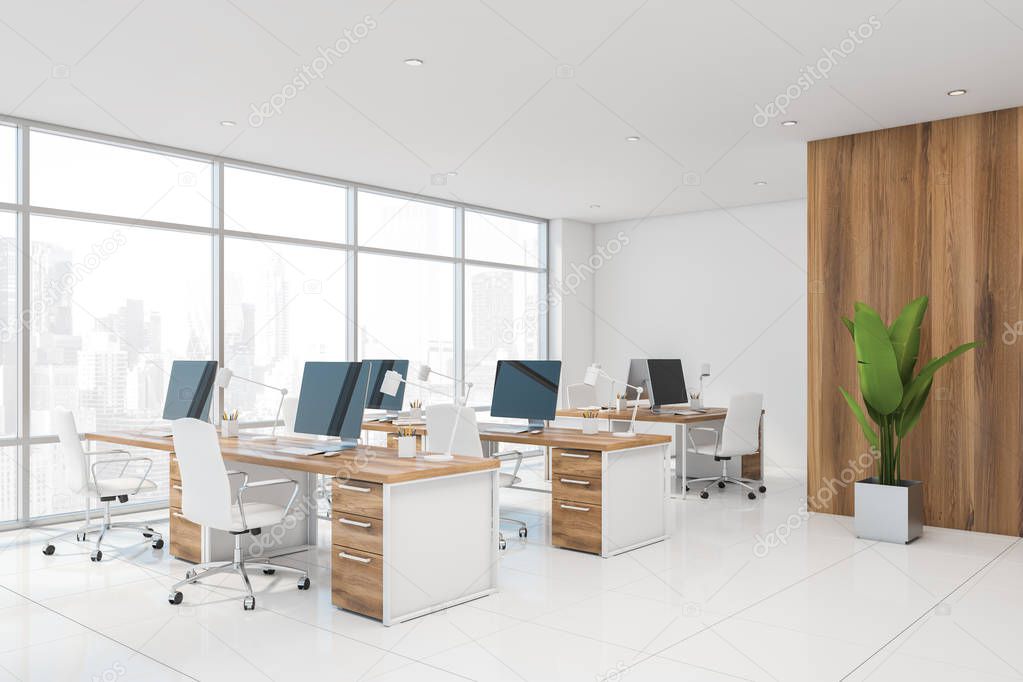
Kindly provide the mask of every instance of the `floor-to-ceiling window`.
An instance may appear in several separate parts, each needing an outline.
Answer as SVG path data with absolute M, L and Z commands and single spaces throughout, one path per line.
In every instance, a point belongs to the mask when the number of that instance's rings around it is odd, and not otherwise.
M 160 420 L 170 364 L 175 359 L 218 359 L 238 376 L 298 393 L 305 361 L 398 357 L 477 384 L 472 403 L 487 405 L 496 359 L 545 357 L 546 319 L 540 301 L 546 289 L 546 222 L 461 205 L 205 155 L 7 119 L 0 129 L 0 524 L 81 511 L 85 502 L 69 490 L 51 419 L 54 408 L 72 409 L 80 431 L 145 426 Z M 244 422 L 269 423 L 276 413 L 279 393 L 238 379 L 225 390 L 221 407 L 238 410 Z M 430 390 L 408 389 L 405 400 L 442 401 L 452 390 L 451 381 L 434 375 Z M 147 501 L 166 498 L 166 458 L 148 451 L 154 459 L 153 478 L 163 485 Z

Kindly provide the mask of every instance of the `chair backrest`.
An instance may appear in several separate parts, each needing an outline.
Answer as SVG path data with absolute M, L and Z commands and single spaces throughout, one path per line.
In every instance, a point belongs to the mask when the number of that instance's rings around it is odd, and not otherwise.
M 298 397 L 286 397 L 283 402 L 282 409 L 282 414 L 284 425 L 284 430 L 288 433 L 295 433 L 294 429 L 296 420 L 298 405 Z
M 73 414 L 69 410 L 58 409 L 53 411 L 52 418 L 59 441 L 61 456 L 65 465 L 66 481 L 72 493 L 82 493 L 88 488 L 88 465 L 85 453 L 80 440 Z
M 182 481 L 182 512 L 190 521 L 215 528 L 227 530 L 232 527 L 231 510 L 231 486 L 222 457 L 216 430 L 212 424 L 191 418 L 184 418 L 172 421 L 173 446 L 178 460 Z
M 721 453 L 730 455 L 743 454 L 751 454 L 757 451 L 759 447 L 759 433 L 763 407 L 763 393 L 745 393 L 731 396 L 723 428 Z
M 597 406 L 598 404 L 596 386 L 592 386 L 584 383 L 568 384 L 567 389 L 569 407 L 576 409 Z
M 430 452 L 439 453 L 446 452 L 454 431 L 452 454 L 475 457 L 483 457 L 483 451 L 475 412 L 470 406 L 460 407 L 453 404 L 438 404 L 429 406 L 426 411 L 427 448 Z

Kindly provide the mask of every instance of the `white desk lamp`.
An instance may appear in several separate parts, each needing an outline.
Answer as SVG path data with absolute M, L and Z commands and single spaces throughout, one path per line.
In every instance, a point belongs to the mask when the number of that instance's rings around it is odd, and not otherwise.
M 380 388 L 381 392 L 389 396 L 395 396 L 402 382 L 403 383 L 452 398 L 456 407 L 460 408 L 466 406 L 473 383 L 461 381 L 437 372 L 433 372 L 443 377 L 451 379 L 457 384 L 462 384 L 465 388 L 464 396 L 460 399 L 456 392 L 449 394 L 429 385 L 410 381 L 397 372 L 389 369 L 385 374 Z M 449 461 L 453 459 L 452 451 L 457 430 L 457 420 L 451 434 L 447 448 L 443 454 L 428 454 L 423 456 L 423 460 L 434 462 Z M 431 373 L 430 367 L 425 365 L 420 368 L 417 377 L 423 381 L 427 380 Z
M 613 432 L 612 435 L 616 437 L 633 437 L 637 435 L 634 430 L 638 409 L 638 403 L 641 398 L 643 390 L 642 386 L 634 386 L 622 381 L 618 381 L 606 373 L 596 362 L 588 367 L 584 376 L 583 383 L 590 386 L 595 386 L 599 378 L 602 376 L 612 382 L 612 388 L 615 383 L 621 383 L 627 388 L 632 388 L 637 392 L 636 400 L 628 431 L 622 432 Z
M 271 386 L 255 380 L 233 374 L 233 370 L 223 367 L 218 370 L 215 380 L 215 386 L 221 388 L 226 389 L 234 378 L 273 390 L 278 391 L 281 395 L 271 435 L 269 437 L 265 436 L 254 436 L 255 439 L 264 438 L 275 438 L 277 425 L 280 418 L 281 410 L 285 399 L 288 393 L 288 389 Z

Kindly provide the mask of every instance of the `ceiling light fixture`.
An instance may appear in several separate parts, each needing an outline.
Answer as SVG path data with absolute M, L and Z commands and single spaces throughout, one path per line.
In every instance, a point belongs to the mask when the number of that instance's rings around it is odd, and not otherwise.
M 786 120 L 781 123 L 781 125 L 785 127 L 789 127 L 796 126 L 799 122 L 795 120 Z
M 631 143 L 635 143 L 640 141 L 640 137 L 636 136 L 629 136 L 625 138 L 626 141 Z
M 968 91 L 965 89 L 955 89 L 947 92 L 946 94 L 953 97 L 965 95 Z
M 424 62 L 422 59 L 417 58 L 409 58 L 404 60 L 405 65 L 413 67 L 423 66 Z
M 458 172 L 456 171 L 449 171 L 448 173 L 447 171 L 447 176 L 452 177 L 454 177 L 458 175 Z
M 765 186 L 768 184 L 767 181 L 759 180 L 752 183 L 756 186 Z
M 226 127 L 234 127 L 236 124 L 236 122 L 231 120 L 222 120 L 221 122 L 220 120 L 220 125 Z
M 598 204 L 591 204 L 589 207 L 592 209 L 599 209 L 601 206 Z

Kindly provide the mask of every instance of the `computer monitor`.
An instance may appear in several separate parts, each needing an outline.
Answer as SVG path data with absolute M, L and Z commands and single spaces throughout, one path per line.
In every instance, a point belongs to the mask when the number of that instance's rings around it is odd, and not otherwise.
M 687 403 L 688 399 L 681 361 L 680 359 L 647 359 L 647 364 L 649 396 L 652 410 L 656 411 L 660 406 Z
M 543 427 L 543 420 L 553 420 L 555 416 L 561 371 L 561 360 L 500 360 L 497 364 L 491 410 L 491 416 L 529 419 L 530 427 Z
M 172 364 L 163 413 L 163 420 L 173 420 L 183 418 L 190 418 L 209 421 L 210 404 L 218 363 L 214 361 L 175 360 Z
M 627 383 L 631 386 L 638 386 L 643 388 L 643 398 L 650 398 L 648 367 L 646 359 L 631 359 L 627 376 Z M 633 401 L 640 399 L 636 390 L 632 388 L 626 388 L 625 395 L 626 400 Z
M 402 410 L 405 387 L 405 383 L 401 382 L 394 396 L 388 395 L 381 390 L 385 375 L 387 371 L 396 371 L 404 380 L 408 376 L 409 360 L 362 360 L 363 364 L 368 367 L 368 389 L 366 404 L 367 409 L 385 410 L 389 412 L 397 412 Z
M 363 412 L 366 402 L 369 368 L 363 362 L 329 362 L 311 361 L 305 363 L 294 427 L 296 433 L 326 436 L 343 439 L 340 443 L 333 443 L 322 448 L 328 452 L 354 447 L 361 433 Z

